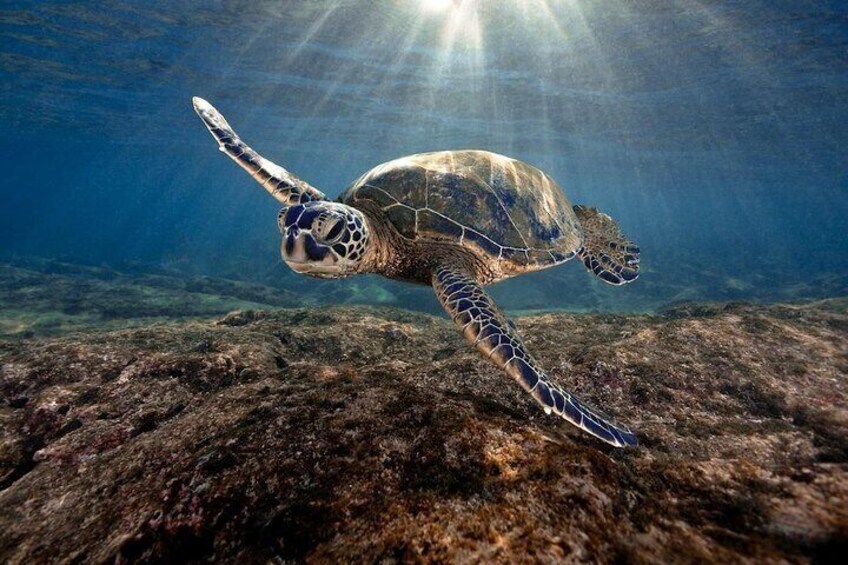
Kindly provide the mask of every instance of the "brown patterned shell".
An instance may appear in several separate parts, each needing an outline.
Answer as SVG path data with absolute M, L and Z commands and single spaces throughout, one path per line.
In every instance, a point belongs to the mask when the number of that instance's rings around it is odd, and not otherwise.
M 540 170 L 525 163 L 489 152 L 466 150 L 412 155 L 377 166 L 358 179 L 339 197 L 339 201 L 355 207 L 365 199 L 374 202 L 403 236 L 415 240 L 437 240 L 455 242 L 483 257 L 497 260 L 502 270 L 515 272 L 538 269 L 569 260 L 582 245 L 583 233 L 571 204 L 558 184 Z

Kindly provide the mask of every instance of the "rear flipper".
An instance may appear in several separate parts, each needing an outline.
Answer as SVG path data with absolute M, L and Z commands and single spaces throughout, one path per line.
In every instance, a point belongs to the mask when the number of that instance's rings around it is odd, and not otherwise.
M 609 284 L 620 285 L 635 281 L 639 275 L 640 248 L 626 238 L 612 218 L 596 209 L 578 205 L 573 208 L 584 230 L 584 245 L 577 253 L 588 270 Z

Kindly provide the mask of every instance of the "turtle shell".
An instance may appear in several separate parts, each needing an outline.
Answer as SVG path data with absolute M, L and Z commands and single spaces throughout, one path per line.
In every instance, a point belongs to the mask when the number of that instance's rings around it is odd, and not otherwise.
M 357 207 L 370 200 L 382 210 L 401 235 L 412 240 L 432 240 L 454 242 L 489 260 L 498 261 L 502 270 L 510 272 L 539 269 L 568 260 L 582 246 L 583 232 L 571 204 L 558 184 L 539 169 L 525 163 L 490 152 L 466 150 L 412 155 L 377 166 L 355 181 L 339 198 L 340 202 Z

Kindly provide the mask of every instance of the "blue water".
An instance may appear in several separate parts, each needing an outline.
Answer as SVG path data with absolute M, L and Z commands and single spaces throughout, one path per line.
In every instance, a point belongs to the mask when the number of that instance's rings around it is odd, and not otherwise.
M 848 294 L 848 4 L 844 2 L 764 1 L 725 2 L 637 0 L 619 4 L 584 0 L 455 0 L 438 9 L 421 0 L 123 2 L 13 1 L 0 6 L 0 151 L 3 167 L 0 195 L 0 257 L 10 260 L 34 256 L 113 266 L 145 265 L 187 275 L 202 274 L 260 282 L 338 301 L 372 301 L 435 308 L 428 291 L 377 280 L 319 282 L 291 274 L 278 258 L 277 204 L 236 166 L 220 154 L 190 106 L 191 95 L 213 101 L 250 145 L 334 197 L 367 168 L 404 154 L 442 149 L 483 148 L 525 160 L 552 174 L 574 202 L 597 206 L 614 217 L 643 250 L 643 275 L 635 284 L 616 289 L 591 279 L 576 262 L 509 281 L 493 289 L 506 308 L 646 309 L 681 300 L 796 300 Z

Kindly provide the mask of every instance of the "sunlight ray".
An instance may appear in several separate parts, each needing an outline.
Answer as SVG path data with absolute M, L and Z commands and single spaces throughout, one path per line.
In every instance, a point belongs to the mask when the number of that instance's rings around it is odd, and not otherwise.
M 288 66 L 296 59 L 312 40 L 321 30 L 342 4 L 343 0 L 333 0 L 332 4 L 311 24 L 304 34 L 298 41 L 296 47 L 285 57 L 286 66 Z

